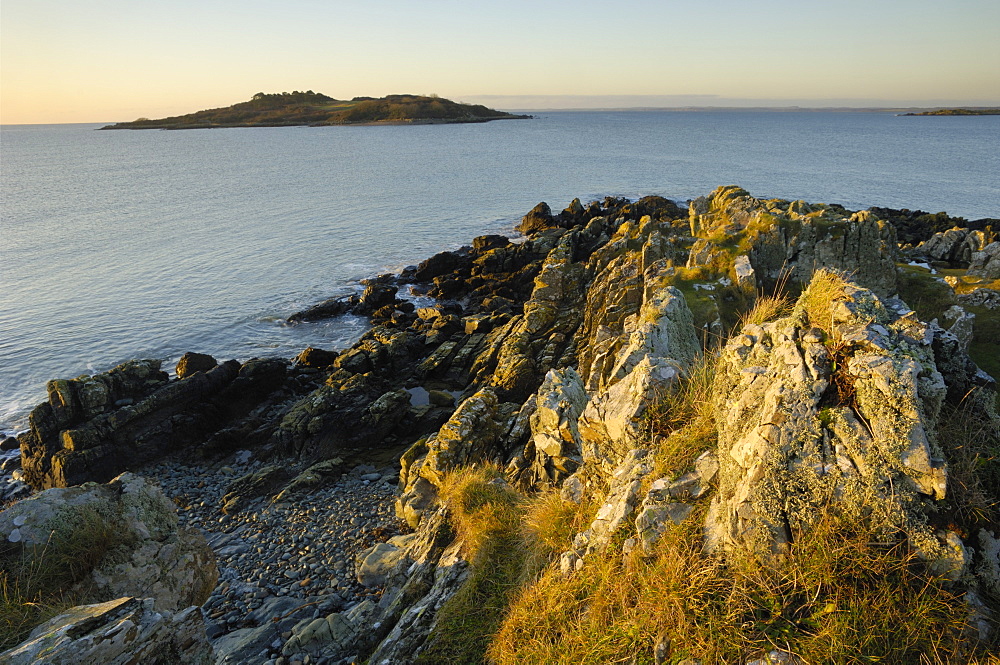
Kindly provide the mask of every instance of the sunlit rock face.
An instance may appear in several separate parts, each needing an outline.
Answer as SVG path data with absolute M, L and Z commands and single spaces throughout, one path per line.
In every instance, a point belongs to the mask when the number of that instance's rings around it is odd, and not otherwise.
M 760 278 L 771 280 L 789 279 L 802 284 L 808 283 L 814 271 L 820 268 L 836 269 L 851 274 L 854 281 L 883 297 L 895 294 L 897 281 L 895 263 L 898 252 L 895 228 L 868 211 L 852 213 L 840 207 L 794 201 L 756 199 L 738 186 L 716 188 L 710 195 L 696 199 L 690 203 L 689 216 L 692 233 L 702 241 L 691 252 L 710 256 L 709 247 L 718 246 L 729 252 L 734 251 L 733 245 L 746 252 L 754 270 Z
M 957 578 L 966 562 L 958 535 L 934 530 L 927 523 L 927 515 L 948 493 L 948 467 L 935 436 L 935 426 L 948 389 L 934 357 L 935 327 L 920 321 L 897 300 L 892 310 L 872 292 L 831 273 L 818 273 L 790 316 L 762 325 L 747 325 L 723 348 L 716 380 L 715 407 L 719 436 L 719 486 L 706 522 L 706 544 L 710 550 L 747 546 L 765 552 L 779 552 L 827 509 L 853 519 L 868 520 L 887 535 L 903 531 L 925 558 Z

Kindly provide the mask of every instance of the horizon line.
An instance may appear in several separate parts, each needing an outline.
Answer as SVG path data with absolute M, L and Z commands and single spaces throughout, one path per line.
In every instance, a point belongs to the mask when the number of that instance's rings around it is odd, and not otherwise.
M 704 112 L 717 111 L 741 112 L 754 111 L 777 112 L 905 112 L 956 109 L 985 110 L 1000 109 L 1000 103 L 995 104 L 951 104 L 920 106 L 905 106 L 901 105 L 889 106 L 865 105 L 853 106 L 843 105 L 804 106 L 795 104 L 746 106 L 730 105 L 709 105 L 659 106 L 650 105 L 638 106 L 566 106 L 550 107 L 518 106 L 500 110 L 527 112 L 652 112 L 660 111 L 679 112 Z M 18 122 L 10 123 L 0 122 L 1 127 L 41 125 L 71 125 L 113 123 L 122 121 L 108 120 L 96 121 L 54 122 Z M 522 97 L 514 94 L 509 97 Z

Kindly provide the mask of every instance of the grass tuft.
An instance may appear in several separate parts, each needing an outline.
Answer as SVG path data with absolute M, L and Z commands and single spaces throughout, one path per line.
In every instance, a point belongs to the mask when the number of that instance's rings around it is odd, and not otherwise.
M 71 529 L 53 531 L 48 542 L 42 545 L 25 546 L 6 542 L 0 548 L 0 651 L 10 648 L 23 641 L 34 627 L 76 605 L 97 600 L 92 597 L 93 590 L 86 582 L 91 571 L 121 547 L 134 544 L 133 540 L 123 535 L 127 532 L 118 524 L 92 508 L 83 508 L 76 516 Z
M 833 270 L 819 269 L 814 274 L 810 282 L 798 301 L 807 315 L 810 325 L 821 329 L 829 333 L 834 329 L 833 322 L 833 303 L 846 299 L 845 290 L 848 282 L 843 275 Z
M 712 391 L 718 358 L 715 354 L 705 353 L 696 359 L 686 376 L 663 391 L 650 402 L 643 417 L 653 445 L 654 473 L 655 477 L 679 475 L 692 465 L 699 454 L 715 444 L 717 440 L 712 401 Z
M 417 663 L 484 663 L 486 651 L 516 595 L 523 589 L 533 585 L 541 571 L 556 561 L 559 554 L 569 548 L 572 538 L 592 520 L 593 507 L 586 503 L 579 506 L 562 501 L 557 491 L 548 491 L 526 498 L 504 482 L 502 470 L 492 464 L 462 469 L 447 475 L 440 494 L 448 507 L 452 525 L 461 541 L 471 569 L 469 576 L 455 595 L 444 604 L 425 648 L 417 659 Z
M 786 557 L 767 566 L 755 557 L 738 555 L 724 562 L 700 551 L 701 511 L 664 535 L 650 558 L 613 552 L 589 559 L 583 571 L 564 577 L 553 567 L 517 598 L 489 651 L 490 661 L 501 665 L 517 663 L 651 663 L 656 645 L 667 652 L 667 663 L 695 657 L 705 664 L 745 662 L 777 648 L 810 663 L 919 663 L 929 654 L 940 654 L 943 662 L 987 662 L 986 645 L 975 645 L 966 634 L 968 610 L 961 595 L 923 569 L 914 552 L 903 543 L 883 544 L 872 534 L 840 522 L 835 516 L 823 516 L 812 530 L 801 534 Z
M 790 313 L 793 303 L 787 295 L 777 294 L 773 295 L 758 296 L 753 307 L 740 316 L 740 328 L 749 325 L 760 325 L 774 320 Z
M 523 499 L 517 492 L 503 481 L 502 471 L 496 466 L 484 465 L 464 468 L 446 476 L 441 492 L 442 499 L 448 506 L 452 525 L 463 544 L 470 567 L 469 576 L 460 588 L 442 607 L 438 614 L 436 624 L 416 662 L 425 664 L 440 663 L 481 663 L 493 634 L 497 631 L 507 607 L 518 589 L 524 584 L 524 567 L 528 557 L 528 550 L 522 537 Z

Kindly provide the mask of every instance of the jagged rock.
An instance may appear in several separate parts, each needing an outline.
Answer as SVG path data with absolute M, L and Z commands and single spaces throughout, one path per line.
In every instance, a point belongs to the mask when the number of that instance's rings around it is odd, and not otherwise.
M 474 253 L 480 255 L 492 250 L 507 247 L 510 243 L 509 239 L 503 235 L 485 235 L 474 238 L 472 247 Z
M 204 620 L 199 607 L 191 607 L 174 612 L 154 608 L 154 600 L 125 597 L 99 604 L 77 606 L 36 628 L 27 641 L 0 655 L 0 660 L 9 665 L 31 665 L 42 663 L 53 665 L 131 665 L 135 663 L 154 665 L 173 665 L 180 662 L 189 665 L 209 665 L 214 662 L 213 650 L 206 637 Z
M 299 474 L 273 497 L 276 503 L 292 501 L 339 478 L 344 466 L 343 459 L 338 457 L 316 463 Z
M 358 297 L 355 295 L 350 295 L 329 299 L 303 310 L 290 315 L 287 319 L 288 322 L 293 323 L 315 321 L 342 315 L 351 312 L 358 302 Z
M 823 267 L 851 273 L 856 282 L 884 297 L 896 292 L 896 273 L 895 260 L 898 250 L 894 226 L 881 221 L 870 211 L 862 211 L 846 217 L 843 208 L 819 205 L 807 206 L 798 202 L 756 199 L 737 186 L 716 188 L 709 196 L 693 200 L 688 208 L 692 235 L 707 240 L 700 247 L 707 258 L 721 251 L 720 261 L 730 252 L 713 241 L 721 234 L 732 235 L 743 234 L 742 244 L 750 244 L 749 259 L 758 280 L 776 281 L 789 278 L 802 284 L 808 283 L 814 271 Z
M 973 252 L 970 261 L 968 274 L 990 280 L 995 280 L 1000 279 L 1000 241 L 995 241 L 986 246 L 980 251 Z
M 582 442 L 582 456 L 585 461 L 606 469 L 612 469 L 623 459 L 626 453 L 640 443 L 646 435 L 642 425 L 642 418 L 650 401 L 660 392 L 668 388 L 682 373 L 677 364 L 667 359 L 646 356 L 625 378 L 614 384 L 607 390 L 591 398 L 580 417 L 579 431 Z
M 426 517 L 414 538 L 410 539 L 402 550 L 400 563 L 388 576 L 386 590 L 383 595 L 375 629 L 366 641 L 367 648 L 359 649 L 360 654 L 371 651 L 368 663 L 410 663 L 418 656 L 437 619 L 437 609 L 456 593 L 468 576 L 468 565 L 461 554 L 461 542 L 451 542 L 443 510 Z
M 916 245 L 931 238 L 934 233 L 946 231 L 957 226 L 981 231 L 988 230 L 991 226 L 996 229 L 1000 220 L 993 218 L 983 218 L 975 220 L 967 220 L 961 217 L 952 217 L 945 213 L 941 212 L 931 214 L 921 210 L 895 209 L 880 207 L 873 207 L 868 209 L 879 218 L 887 220 L 896 227 L 900 242 L 909 245 Z
M 472 368 L 472 382 L 493 388 L 500 400 L 521 403 L 536 390 L 546 372 L 560 364 L 569 345 L 569 338 L 579 325 L 581 317 L 579 306 L 584 297 L 587 272 L 584 266 L 573 261 L 575 233 L 563 233 L 549 252 L 541 269 L 535 280 L 531 296 L 524 304 L 523 314 L 489 335 L 487 341 L 489 351 L 478 358 Z
M 285 641 L 282 635 L 290 633 L 296 625 L 313 616 L 315 609 L 315 604 L 290 596 L 276 596 L 264 600 L 261 606 L 246 615 L 246 621 L 252 627 L 238 629 L 216 638 L 213 642 L 216 665 L 240 665 L 257 662 L 262 651 L 270 649 L 276 644 L 280 646 Z
M 192 352 L 187 352 L 181 357 L 176 366 L 176 374 L 179 379 L 187 378 L 197 372 L 206 372 L 216 367 L 218 363 L 215 358 L 210 355 Z
M 219 577 L 214 555 L 201 534 L 196 530 L 179 526 L 174 504 L 167 499 L 158 487 L 131 473 L 125 473 L 108 484 L 49 489 L 14 504 L 0 513 L 0 538 L 25 548 L 44 547 L 52 538 L 61 539 L 71 537 L 75 529 L 115 533 L 118 540 L 78 586 L 87 590 L 93 600 L 104 600 L 125 595 L 153 597 L 157 610 L 176 610 L 205 602 Z
M 373 622 L 373 618 L 377 612 L 377 607 L 371 600 L 365 600 L 349 610 L 313 619 L 305 619 L 292 629 L 292 634 L 282 648 L 282 653 L 287 656 L 304 653 L 318 656 L 323 653 L 346 654 Z
M 534 453 L 531 481 L 521 481 L 531 485 L 557 485 L 562 479 L 571 474 L 582 464 L 581 445 L 577 422 L 587 402 L 587 396 L 580 377 L 571 367 L 563 370 L 550 370 L 538 391 L 534 410 L 530 417 L 531 439 L 530 446 Z M 525 457 L 530 456 L 526 449 Z
M 622 462 L 611 474 L 610 488 L 602 505 L 588 529 L 576 535 L 573 545 L 573 551 L 563 555 L 569 569 L 577 569 L 576 561 L 584 559 L 589 553 L 604 550 L 614 535 L 632 516 L 639 503 L 642 480 L 652 469 L 647 457 L 648 450 L 643 449 L 633 449 L 627 454 Z
M 1000 540 L 992 532 L 981 528 L 977 534 L 980 553 L 979 563 L 976 570 L 977 577 L 991 594 L 1000 594 Z
M 985 237 L 983 231 L 975 231 L 960 227 L 956 227 L 946 231 L 935 233 L 932 237 L 909 250 L 907 254 L 913 258 L 946 263 L 953 267 L 968 267 L 976 252 L 981 252 L 985 245 Z
M 942 316 L 942 322 L 950 334 L 954 335 L 958 342 L 958 350 L 960 354 L 967 354 L 968 350 L 973 338 L 973 332 L 976 315 L 966 311 L 960 306 L 954 305 L 947 309 Z
M 351 350 L 340 355 L 336 362 L 343 372 L 331 374 L 326 383 L 299 401 L 287 411 L 271 437 L 273 444 L 279 449 L 310 459 L 320 459 L 336 456 L 344 456 L 348 452 L 377 446 L 408 417 L 410 410 L 410 394 L 404 389 L 387 390 L 391 384 L 372 373 L 356 374 L 347 373 L 351 358 L 362 358 L 370 369 L 370 363 L 380 364 L 384 372 L 392 368 L 391 359 L 394 353 L 407 354 L 405 348 L 398 350 L 368 338 Z M 407 339 L 400 339 L 400 346 L 405 347 Z M 409 333 L 397 333 L 401 337 L 405 338 Z
M 744 255 L 739 255 L 734 262 L 734 273 L 737 283 L 752 289 L 756 286 L 756 275 L 748 256 Z
M 698 197 L 689 203 L 689 217 L 692 236 L 701 237 L 722 225 L 734 231 L 743 229 L 756 219 L 760 210 L 759 201 L 750 196 L 747 191 L 735 185 L 718 187 L 707 197 Z
M 577 223 L 582 219 L 586 212 L 579 198 L 574 198 L 572 202 L 560 213 L 560 218 L 565 222 L 569 224 Z
M 420 263 L 413 275 L 413 279 L 418 282 L 427 282 L 437 277 L 444 275 L 453 271 L 463 264 L 466 257 L 457 252 L 446 251 L 437 254 Z
M 366 286 L 358 303 L 353 309 L 353 313 L 360 315 L 371 315 L 383 307 L 388 306 L 392 306 L 395 304 L 398 287 L 386 284 L 373 284 Z
M 643 435 L 640 422 L 647 405 L 659 391 L 664 390 L 690 366 L 700 349 L 692 322 L 691 313 L 683 296 L 677 289 L 666 284 L 666 274 L 660 263 L 654 263 L 646 273 L 640 287 L 641 305 L 634 314 L 628 314 L 621 322 L 623 336 L 596 335 L 595 340 L 600 350 L 592 355 L 591 365 L 584 374 L 591 397 L 579 420 L 580 435 L 583 441 L 582 453 L 585 460 L 598 460 L 608 468 L 614 468 L 628 450 L 637 446 Z M 612 330 L 609 326 L 602 327 L 590 320 L 589 330 Z M 619 272 L 620 266 L 612 262 L 613 272 Z
M 330 351 L 316 348 L 309 346 L 296 357 L 295 364 L 299 366 L 320 369 L 326 368 L 333 365 L 339 355 L 337 351 Z
M 372 558 L 375 552 L 390 552 L 396 563 L 383 560 L 378 567 L 378 583 L 385 586 L 379 604 L 365 601 L 348 610 L 299 621 L 290 630 L 291 634 L 282 647 L 284 655 L 308 654 L 313 658 L 336 662 L 346 659 L 376 663 L 411 663 L 419 654 L 435 622 L 438 610 L 461 586 L 468 574 L 467 562 L 461 557 L 461 543 L 453 542 L 453 534 L 447 523 L 445 509 L 439 509 L 426 516 L 415 533 L 392 539 L 389 547 L 382 545 L 369 551 L 365 560 Z
M 407 547 L 420 537 L 417 533 L 392 537 L 388 542 L 375 544 L 370 548 L 361 552 L 357 557 L 356 570 L 356 576 L 359 583 L 366 587 L 384 586 L 390 573 L 404 562 L 410 562 L 406 557 Z
M 478 461 L 484 461 L 494 457 L 493 447 L 501 432 L 500 424 L 496 419 L 498 400 L 492 389 L 484 388 L 460 404 L 451 418 L 439 431 L 426 442 L 427 454 L 422 463 L 411 468 L 410 474 L 417 469 L 420 476 L 439 487 L 445 473 L 453 469 Z
M 126 363 L 102 375 L 49 382 L 49 400 L 34 409 L 29 418 L 29 431 L 20 435 L 25 481 L 34 488 L 64 487 L 88 481 L 105 482 L 122 472 L 204 440 L 211 434 L 243 417 L 265 397 L 284 384 L 286 362 L 278 360 L 252 360 L 241 366 L 237 361 L 228 361 L 207 371 L 200 371 L 183 379 L 168 381 L 165 373 L 159 371 L 160 361 L 146 360 Z
M 547 203 L 541 202 L 525 215 L 516 228 L 518 232 L 524 235 L 529 236 L 558 225 L 557 220 L 553 218 L 551 209 Z
M 797 530 L 808 529 L 822 508 L 829 505 L 843 514 L 872 520 L 875 527 L 889 533 L 902 530 L 929 562 L 954 562 L 954 545 L 925 526 L 925 498 L 941 500 L 947 492 L 947 466 L 934 439 L 934 427 L 947 389 L 934 361 L 932 329 L 910 316 L 901 317 L 891 311 L 870 291 L 836 278 L 817 277 L 800 299 L 793 315 L 765 325 L 747 325 L 723 350 L 714 391 L 719 437 L 719 489 L 706 520 L 706 544 L 710 550 L 741 545 L 764 551 L 781 550 Z
M 981 287 L 966 293 L 958 294 L 955 299 L 960 305 L 971 307 L 984 307 L 988 309 L 996 309 L 1000 308 L 1000 291 Z
M 979 389 L 996 390 L 996 382 L 993 378 L 976 366 L 967 353 L 968 346 L 971 341 L 967 335 L 967 326 L 973 322 L 974 315 L 956 312 L 958 308 L 954 307 L 947 310 L 956 316 L 948 331 L 931 322 L 928 333 L 932 338 L 932 348 L 937 369 L 941 374 L 947 387 L 947 397 L 950 402 L 957 404 L 961 402 Z M 946 324 L 950 319 L 944 317 Z

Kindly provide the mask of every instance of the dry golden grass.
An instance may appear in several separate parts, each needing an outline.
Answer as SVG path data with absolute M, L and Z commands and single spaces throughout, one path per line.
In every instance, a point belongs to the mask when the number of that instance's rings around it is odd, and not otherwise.
M 750 324 L 759 325 L 772 321 L 791 312 L 793 304 L 787 295 L 778 295 L 763 295 L 757 297 L 752 308 L 740 316 L 740 328 Z
M 558 489 L 552 489 L 530 497 L 526 504 L 526 510 L 522 525 L 522 533 L 530 551 L 541 564 L 534 567 L 536 573 L 569 548 L 576 533 L 586 529 L 593 517 L 596 508 L 589 501 L 580 506 L 562 500 Z
M 463 548 L 470 566 L 469 576 L 460 588 L 438 611 L 436 626 L 417 662 L 428 665 L 438 663 L 477 663 L 483 661 L 483 655 L 513 596 L 525 583 L 525 565 L 529 561 L 528 550 L 522 536 L 523 498 L 503 480 L 502 470 L 492 464 L 459 469 L 445 477 L 440 496 L 449 509 L 450 522 L 464 544 Z
M 683 524 L 665 533 L 651 558 L 613 552 L 589 559 L 582 571 L 564 577 L 554 566 L 517 598 L 488 652 L 489 662 L 501 665 L 544 663 L 652 663 L 654 647 L 662 644 L 669 662 L 695 657 L 704 664 L 742 662 L 776 649 L 796 655 L 806 663 L 854 663 L 987 662 L 988 652 L 984 646 L 971 646 L 965 633 L 967 608 L 960 595 L 923 571 L 914 554 L 903 544 L 880 546 L 872 534 L 849 529 L 830 516 L 820 520 L 818 527 L 798 539 L 786 559 L 768 564 L 751 557 L 732 559 L 726 563 L 702 553 L 700 545 L 701 510 Z
M 455 471 L 446 477 L 441 492 L 442 499 L 449 508 L 450 519 L 458 537 L 462 540 L 471 569 L 468 579 L 439 612 L 437 625 L 419 659 L 418 663 L 483 663 L 485 652 L 516 594 L 533 584 L 541 571 L 556 560 L 559 554 L 568 548 L 574 535 L 585 527 L 592 517 L 593 507 L 585 503 L 581 506 L 563 502 L 556 491 L 548 491 L 526 498 L 504 482 L 501 469 L 494 465 L 481 465 Z
M 810 324 L 829 333 L 833 328 L 833 321 L 832 304 L 837 301 L 845 299 L 845 288 L 847 281 L 841 273 L 832 270 L 820 269 L 815 272 L 808 286 L 799 298 L 799 303 L 807 314 Z
M 711 353 L 705 353 L 697 359 L 684 377 L 656 396 L 647 406 L 644 418 L 653 445 L 654 473 L 655 477 L 679 475 L 687 469 L 703 451 L 715 444 L 716 436 L 712 400 L 712 389 L 718 356 Z

